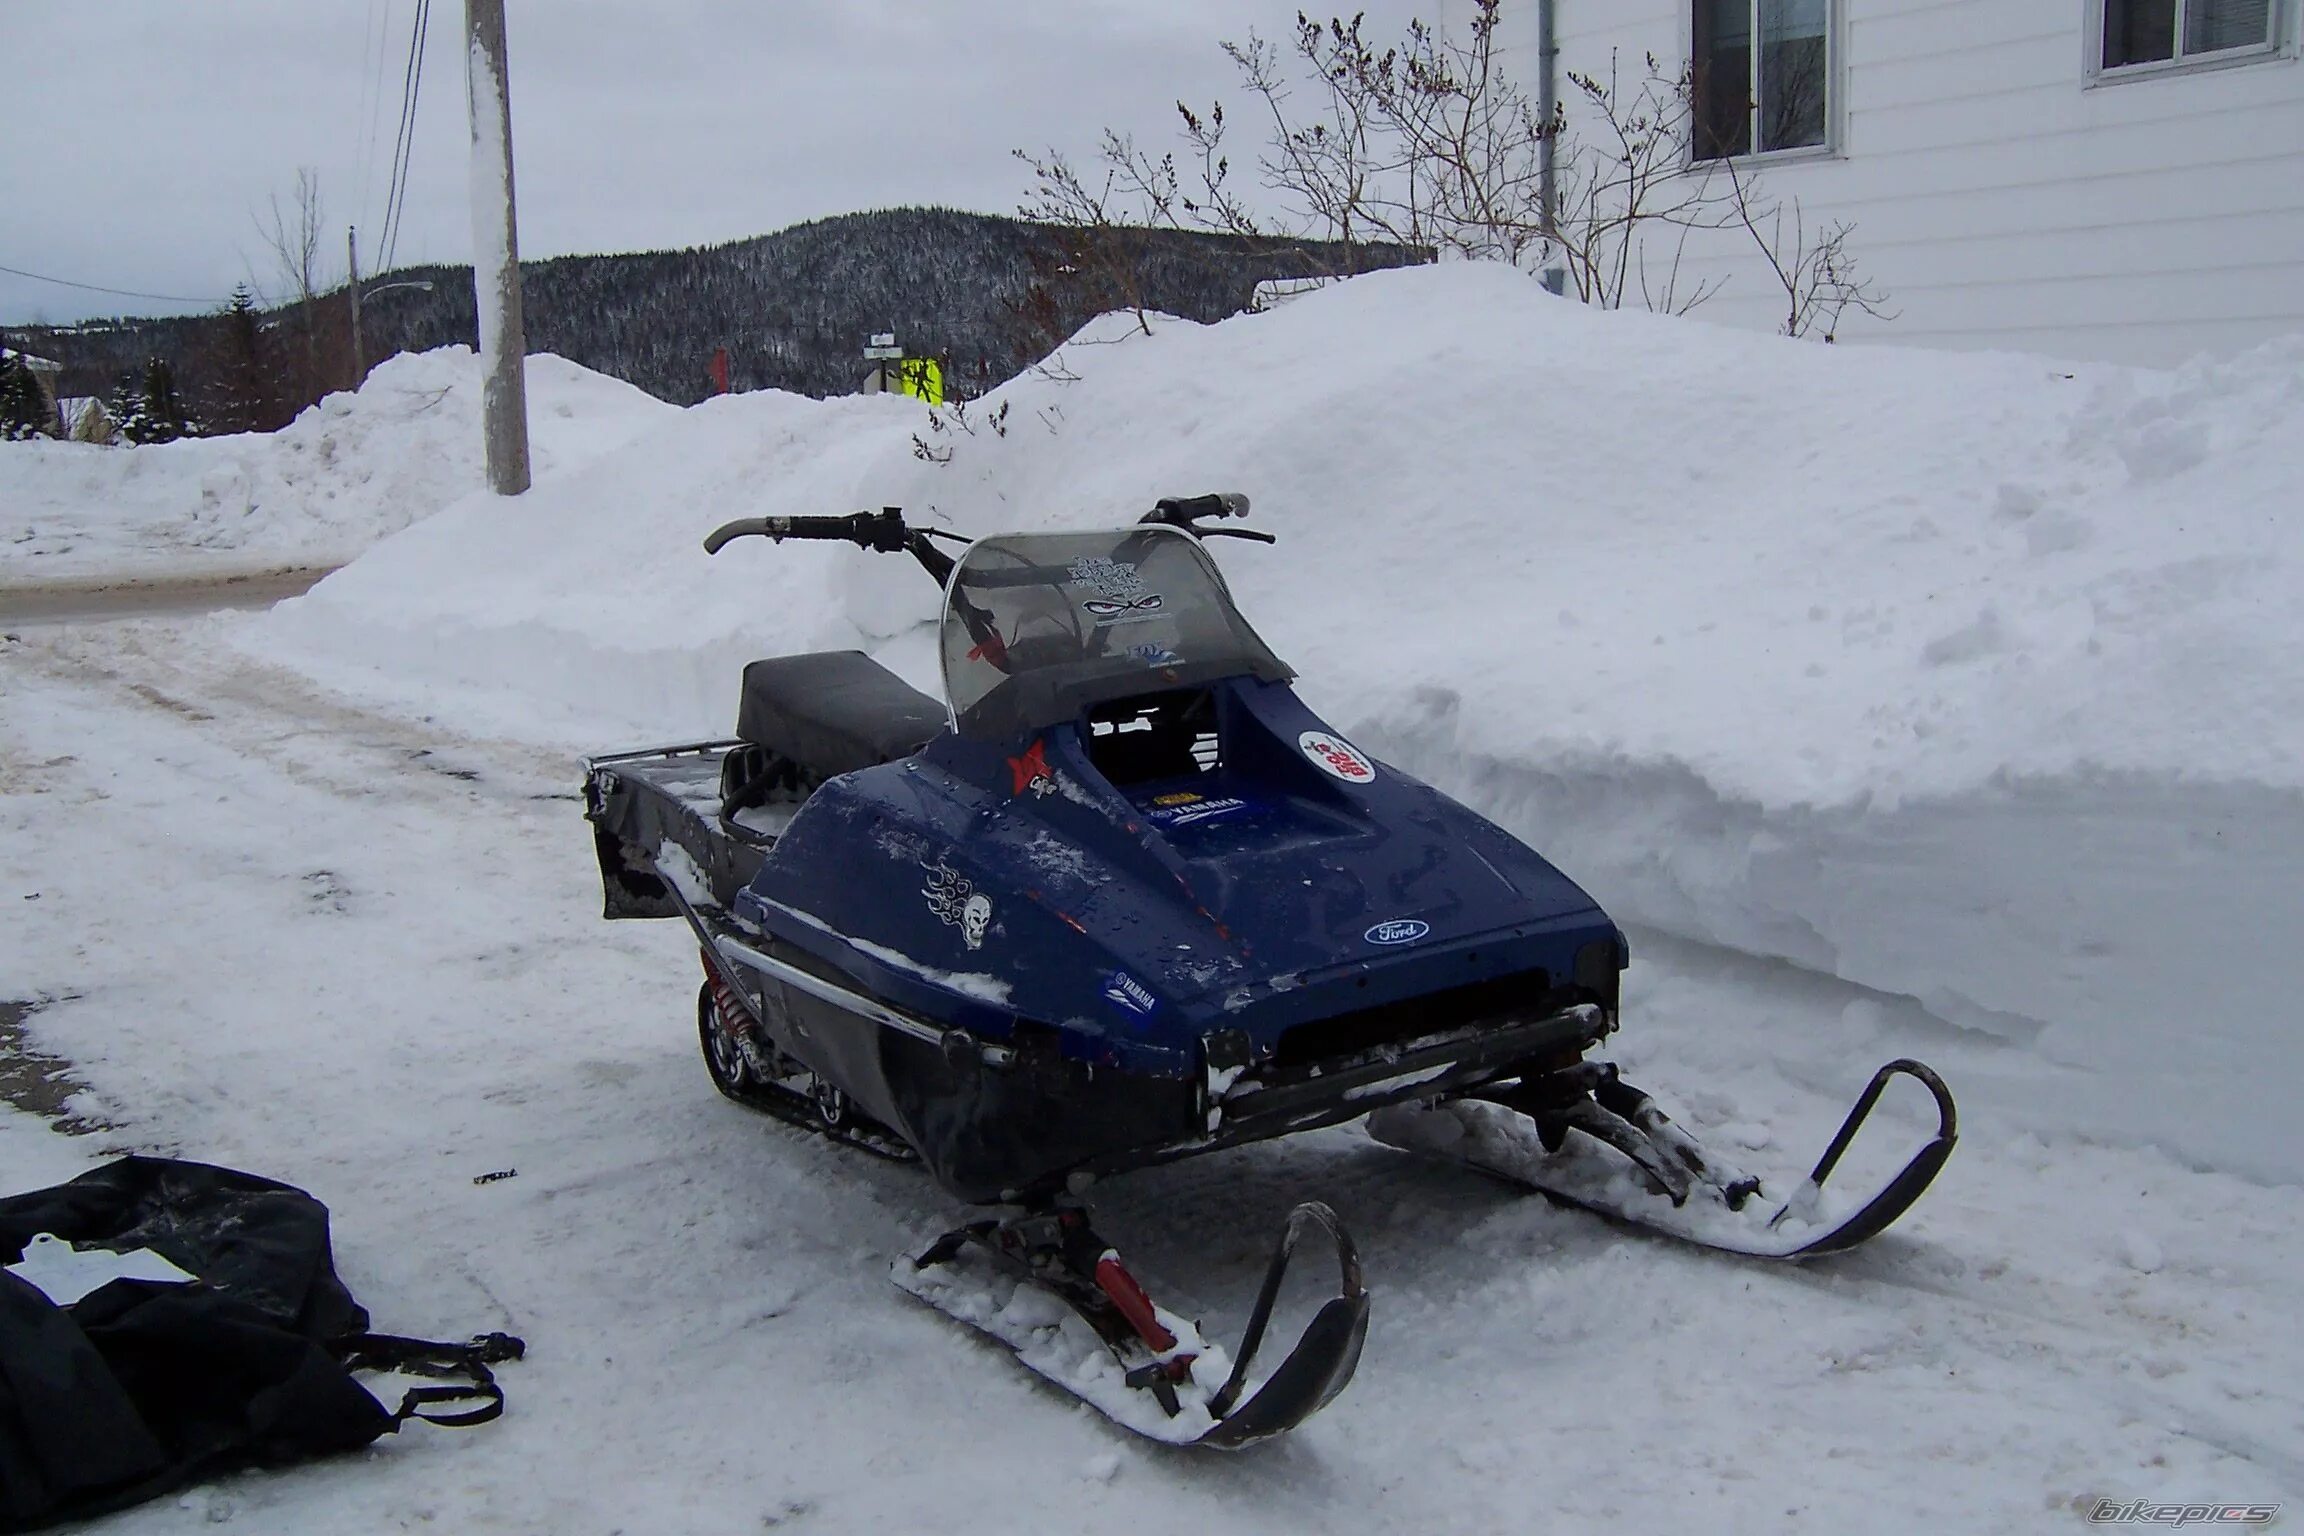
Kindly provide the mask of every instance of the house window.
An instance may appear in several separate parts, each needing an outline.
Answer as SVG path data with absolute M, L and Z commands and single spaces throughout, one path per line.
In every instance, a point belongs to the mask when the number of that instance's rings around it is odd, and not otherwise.
M 2277 43 L 2278 6 L 2271 0 L 2102 0 L 2100 67 L 2106 71 L 2142 65 L 2171 64 L 2244 51 L 2269 52 Z
M 1829 142 L 1832 0 L 1695 0 L 1692 16 L 1693 156 L 1699 160 L 1824 146 Z

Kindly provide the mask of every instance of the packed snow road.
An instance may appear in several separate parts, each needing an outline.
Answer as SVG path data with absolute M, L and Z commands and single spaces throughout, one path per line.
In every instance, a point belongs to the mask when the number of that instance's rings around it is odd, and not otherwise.
M 69 1107 L 99 1132 L 69 1140 L 0 1110 L 0 1186 L 29 1188 L 126 1146 L 233 1164 L 309 1186 L 336 1210 L 339 1267 L 385 1328 L 447 1337 L 501 1327 L 528 1338 L 502 1423 L 469 1433 L 410 1432 L 361 1458 L 226 1481 L 110 1522 L 113 1530 L 699 1532 L 801 1530 L 1573 1531 L 1982 1530 L 2078 1529 L 2098 1499 L 2292 1501 L 2304 1486 L 2304 1349 L 2291 1313 L 2304 1257 L 2304 1192 L 2189 1171 L 2157 1153 L 2036 1140 L 2003 1108 L 1975 1116 L 1937 1189 L 1897 1230 L 1859 1254 L 1790 1270 L 1690 1253 L 1381 1147 L 1349 1127 L 1134 1176 L 1099 1190 L 1099 1221 L 1156 1291 L 1218 1335 L 1236 1333 L 1275 1227 L 1296 1198 L 1329 1199 L 1361 1241 L 1376 1304 L 1367 1358 L 1348 1393 L 1292 1440 L 1237 1457 L 1167 1453 L 1127 1437 L 886 1283 L 886 1264 L 955 1214 L 924 1176 L 845 1152 L 720 1101 L 694 1058 L 694 954 L 676 925 L 604 925 L 570 757 L 352 709 L 217 645 L 222 618 L 31 631 L 0 646 L 0 998 L 15 1005 L 14 1048 L 70 1061 L 86 1087 Z M 1756 1167 L 1803 1167 L 1877 1061 L 1917 1053 L 1951 1077 L 2012 1048 L 1793 969 L 1638 935 L 1620 1059 L 1629 1073 Z M 1885 1167 L 1921 1122 L 1897 1105 L 1863 1153 Z

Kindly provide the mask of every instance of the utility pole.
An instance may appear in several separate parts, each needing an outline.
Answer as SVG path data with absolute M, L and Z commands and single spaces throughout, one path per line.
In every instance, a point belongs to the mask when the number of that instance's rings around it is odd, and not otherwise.
M 1540 210 L 1542 231 L 1552 250 L 1541 279 L 1545 289 L 1555 295 L 1564 295 L 1567 275 L 1562 260 L 1558 224 L 1558 201 L 1556 160 L 1559 108 L 1557 81 L 1558 50 L 1555 0 L 1538 0 L 1539 55 L 1539 117 L 1545 132 L 1540 144 Z
M 348 258 L 348 286 L 352 356 L 351 388 L 357 390 L 363 378 L 363 348 L 361 310 L 360 275 L 357 262 L 356 226 L 348 226 L 347 242 Z
M 468 93 L 471 130 L 471 200 L 474 236 L 474 267 L 480 348 L 484 369 L 483 411 L 488 481 L 501 496 L 522 494 L 531 484 L 524 386 L 524 329 L 516 229 L 504 0 L 466 0 Z

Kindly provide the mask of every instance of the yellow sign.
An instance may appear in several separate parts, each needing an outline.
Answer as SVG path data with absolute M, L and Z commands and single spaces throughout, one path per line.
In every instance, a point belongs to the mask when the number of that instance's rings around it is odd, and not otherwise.
M 944 402 L 943 378 L 940 364 L 932 358 L 903 358 L 898 366 L 895 385 L 897 392 L 920 399 L 935 406 Z

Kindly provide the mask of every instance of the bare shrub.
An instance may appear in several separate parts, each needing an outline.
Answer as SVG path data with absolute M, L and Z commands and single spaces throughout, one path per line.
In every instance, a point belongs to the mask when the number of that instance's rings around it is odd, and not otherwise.
M 1501 0 L 1474 0 L 1474 17 L 1462 37 L 1418 19 L 1396 45 L 1371 43 L 1360 16 L 1317 21 L 1301 11 L 1284 46 L 1256 35 L 1222 45 L 1263 118 L 1264 138 L 1254 163 L 1261 199 L 1242 195 L 1225 141 L 1231 125 L 1220 104 L 1200 112 L 1178 103 L 1184 150 L 1153 155 L 1125 134 L 1107 129 L 1086 172 L 1058 152 L 1018 155 L 1033 171 L 1036 191 L 1021 211 L 1075 232 L 1073 260 L 1143 319 L 1128 231 L 1142 225 L 1256 236 L 1310 250 L 1329 242 L 1342 253 L 1332 271 L 1355 271 L 1354 253 L 1377 243 L 1505 261 L 1529 270 L 1556 270 L 1584 303 L 1686 313 L 1719 291 L 1720 280 L 1684 281 L 1684 258 L 1695 235 L 1744 230 L 1787 295 L 1786 334 L 1831 336 L 1849 309 L 1888 319 L 1881 294 L 1858 271 L 1843 222 L 1809 235 L 1799 209 L 1768 198 L 1750 168 L 1691 155 L 1697 108 L 1692 71 L 1645 55 L 1636 74 L 1613 55 L 1605 72 L 1566 74 L 1575 107 L 1540 104 L 1504 70 L 1495 45 Z

